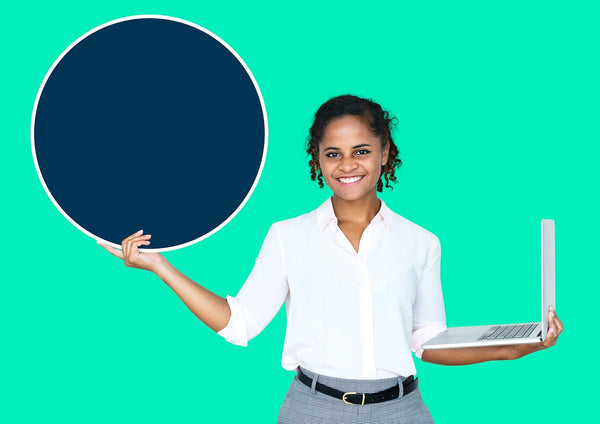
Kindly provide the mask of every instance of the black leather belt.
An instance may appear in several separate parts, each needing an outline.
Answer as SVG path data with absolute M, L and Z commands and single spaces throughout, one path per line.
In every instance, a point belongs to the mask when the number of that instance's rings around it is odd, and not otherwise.
M 345 392 L 340 391 L 333 388 L 317 382 L 315 388 L 318 391 L 342 400 L 347 404 L 356 404 L 361 405 L 382 402 L 398 398 L 400 393 L 398 384 L 388 389 L 375 393 L 367 393 Z M 418 386 L 418 378 L 414 378 L 414 376 L 411 376 L 403 381 L 403 397 L 415 390 Z M 298 376 L 300 382 L 312 388 L 312 379 L 303 373 L 299 367 L 298 369 Z

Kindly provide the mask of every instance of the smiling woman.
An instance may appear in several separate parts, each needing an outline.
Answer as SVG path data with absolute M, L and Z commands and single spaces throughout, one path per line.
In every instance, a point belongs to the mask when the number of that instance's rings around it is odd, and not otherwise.
M 286 302 L 287 325 L 282 358 L 283 369 L 297 371 L 279 411 L 278 423 L 432 423 L 432 417 L 420 394 L 413 355 L 432 363 L 454 365 L 513 358 L 554 345 L 563 326 L 553 311 L 549 320 L 549 335 L 544 342 L 520 347 L 501 346 L 481 348 L 443 349 L 423 354 L 422 345 L 447 328 L 440 279 L 441 244 L 434 234 L 393 212 L 377 196 L 377 192 L 395 180 L 394 169 L 401 164 L 390 130 L 393 120 L 377 103 L 353 96 L 340 96 L 330 100 L 317 110 L 308 143 L 312 178 L 329 187 L 334 194 L 315 210 L 294 218 L 274 223 L 269 230 L 252 271 L 237 295 L 223 298 L 205 289 L 182 274 L 157 253 L 140 253 L 137 247 L 149 245 L 151 236 L 139 232 L 123 240 L 122 251 L 105 246 L 110 252 L 124 260 L 126 265 L 152 271 L 168 284 L 197 317 L 229 342 L 245 346 L 265 328 Z M 258 373 L 252 369 L 248 376 L 252 378 Z

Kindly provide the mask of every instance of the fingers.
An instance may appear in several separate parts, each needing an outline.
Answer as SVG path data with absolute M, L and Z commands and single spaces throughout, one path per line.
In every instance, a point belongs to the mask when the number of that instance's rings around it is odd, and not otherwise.
M 144 235 L 143 230 L 139 230 L 139 231 L 131 235 L 122 241 L 123 259 L 126 266 L 139 266 L 139 263 L 135 260 L 139 257 L 140 253 L 138 249 L 141 246 L 150 244 L 151 235 L 149 234 Z
M 552 310 L 554 313 L 555 322 L 557 327 L 559 331 L 559 334 L 563 331 L 564 327 L 562 322 L 558 317 L 556 314 L 554 307 L 555 306 L 552 306 Z
M 562 321 L 557 317 L 554 306 L 550 306 L 550 314 L 552 323 L 554 327 L 554 331 L 555 331 L 557 337 L 561 334 L 564 328 Z
M 123 252 L 124 258 L 126 260 L 130 257 L 131 251 L 132 250 L 131 246 L 131 242 L 142 235 L 144 230 L 140 230 L 135 233 L 124 239 L 121 244 Z
M 562 332 L 564 327 L 562 322 L 556 315 L 554 306 L 550 306 L 548 313 L 548 327 L 545 340 L 541 342 L 526 345 L 531 348 L 531 351 L 537 351 L 548 348 L 556 344 L 559 336 Z
M 142 230 L 140 230 L 124 239 L 121 244 L 121 250 L 112 247 L 99 241 L 97 243 L 107 250 L 111 254 L 123 260 L 126 266 L 136 266 L 135 259 L 140 253 L 138 249 L 141 246 L 145 246 L 150 244 L 151 235 L 149 234 L 144 235 Z
M 110 253 L 115 256 L 121 259 L 123 259 L 123 255 L 122 251 L 114 248 L 108 245 L 104 244 L 99 241 L 96 242 Z
M 544 347 L 549 347 L 555 345 L 559 336 L 562 332 L 564 327 L 562 323 L 556 315 L 554 307 L 550 305 L 549 312 L 549 324 L 548 329 L 547 336 L 543 343 Z

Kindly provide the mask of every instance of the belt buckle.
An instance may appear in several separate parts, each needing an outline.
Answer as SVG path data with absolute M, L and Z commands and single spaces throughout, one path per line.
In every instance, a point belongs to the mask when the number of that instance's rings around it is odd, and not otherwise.
M 357 392 L 347 392 L 343 394 L 342 399 L 344 403 L 351 405 L 355 404 L 356 403 L 349 402 L 346 400 L 346 396 L 349 395 L 353 394 L 357 394 Z M 361 405 L 364 405 L 365 399 L 365 395 L 366 394 L 362 393 L 362 401 Z

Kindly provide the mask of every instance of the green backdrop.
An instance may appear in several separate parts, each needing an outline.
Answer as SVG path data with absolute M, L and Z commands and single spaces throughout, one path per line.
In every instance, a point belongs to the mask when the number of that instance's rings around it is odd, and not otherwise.
M 247 348 L 230 345 L 197 320 L 160 280 L 147 272 L 129 269 L 69 223 L 53 206 L 36 175 L 30 148 L 30 119 L 37 90 L 55 58 L 79 36 L 106 21 L 137 14 L 162 14 L 189 20 L 215 33 L 235 49 L 251 69 L 264 95 L 270 132 L 267 160 L 258 186 L 243 210 L 223 229 L 203 242 L 165 255 L 187 275 L 221 295 L 236 294 L 250 270 L 270 223 L 315 209 L 330 193 L 311 182 L 303 146 L 314 110 L 329 97 L 348 92 L 376 99 L 399 118 L 396 136 L 403 162 L 395 189 L 382 195 L 392 209 L 438 235 L 442 244 L 442 280 L 449 326 L 526 321 L 539 319 L 540 253 L 540 218 L 556 220 L 556 251 L 557 311 L 566 327 L 556 347 L 518 360 L 459 367 L 445 367 L 416 361 L 423 396 L 438 423 L 586 421 L 596 400 L 598 367 L 593 319 L 599 295 L 598 260 L 599 111 L 598 8 L 594 2 L 334 2 L 316 1 L 260 3 L 251 2 L 113 1 L 98 2 L 15 2 L 1 6 L 0 152 L 1 194 L 0 353 L 0 423 L 274 422 L 293 374 L 280 368 L 285 324 L 284 310 Z M 227 151 L 213 151 L 215 160 L 222 160 L 227 173 Z

